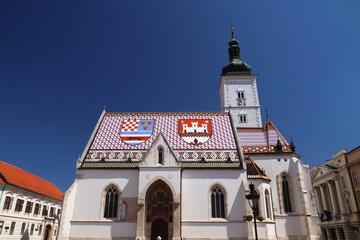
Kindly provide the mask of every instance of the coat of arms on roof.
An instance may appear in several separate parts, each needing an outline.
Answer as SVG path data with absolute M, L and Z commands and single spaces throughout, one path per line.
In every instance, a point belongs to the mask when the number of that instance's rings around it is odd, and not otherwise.
M 178 132 L 181 138 L 186 142 L 190 144 L 196 145 L 200 145 L 204 143 L 209 140 L 212 134 L 211 121 L 210 119 L 180 119 L 179 121 L 179 125 Z
M 120 134 L 121 140 L 130 145 L 135 145 L 140 144 L 146 141 L 152 134 L 155 120 L 153 119 L 127 119 L 123 121 L 120 132 Z

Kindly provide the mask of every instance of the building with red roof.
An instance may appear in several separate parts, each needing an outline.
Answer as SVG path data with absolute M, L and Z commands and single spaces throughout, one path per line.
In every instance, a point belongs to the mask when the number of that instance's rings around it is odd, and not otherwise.
M 54 184 L 39 177 L 31 173 L 0 160 L 0 239 L 49 239 L 57 234 L 58 226 L 58 221 L 57 217 L 60 216 L 63 194 Z

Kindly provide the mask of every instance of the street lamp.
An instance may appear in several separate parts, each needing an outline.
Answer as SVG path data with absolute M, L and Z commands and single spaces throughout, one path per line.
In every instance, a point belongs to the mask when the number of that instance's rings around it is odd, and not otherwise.
M 255 235 L 255 239 L 258 240 L 257 230 L 256 219 L 256 218 L 259 214 L 258 201 L 260 196 L 255 190 L 254 184 L 251 183 L 250 185 L 249 183 L 250 193 L 246 195 L 246 199 L 247 199 L 251 208 L 252 208 L 254 221 Z

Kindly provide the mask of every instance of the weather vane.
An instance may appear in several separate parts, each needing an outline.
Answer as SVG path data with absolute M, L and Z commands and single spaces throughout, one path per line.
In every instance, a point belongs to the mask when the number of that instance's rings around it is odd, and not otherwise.
M 232 22 L 231 24 L 231 34 L 232 40 L 234 37 L 234 28 Z

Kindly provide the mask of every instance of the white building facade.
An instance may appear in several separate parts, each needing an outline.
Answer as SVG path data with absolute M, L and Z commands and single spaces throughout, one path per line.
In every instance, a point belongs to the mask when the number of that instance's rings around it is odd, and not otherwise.
M 304 165 L 295 151 L 293 144 L 288 144 L 271 121 L 267 120 L 263 128 L 255 74 L 251 74 L 251 68 L 241 60 L 237 41 L 232 37 L 229 43 L 230 63 L 223 68 L 219 92 L 222 104 L 222 112 L 162 113 L 133 113 L 103 112 L 82 155 L 77 162 L 76 179 L 65 195 L 59 235 L 59 239 L 136 239 L 140 240 L 157 239 L 214 239 L 255 239 L 254 219 L 246 218 L 252 215 L 252 211 L 245 197 L 249 192 L 249 184 L 253 183 L 260 197 L 257 230 L 259 239 L 318 239 L 319 235 L 315 224 L 318 218 L 311 188 L 308 166 Z
M 58 232 L 58 220 L 57 218 L 60 214 L 63 196 L 61 192 L 55 185 L 36 176 L 30 173 L 4 162 L 0 162 L 0 186 L 1 190 L 0 197 L 0 240 L 13 239 L 46 240 L 55 239 Z

